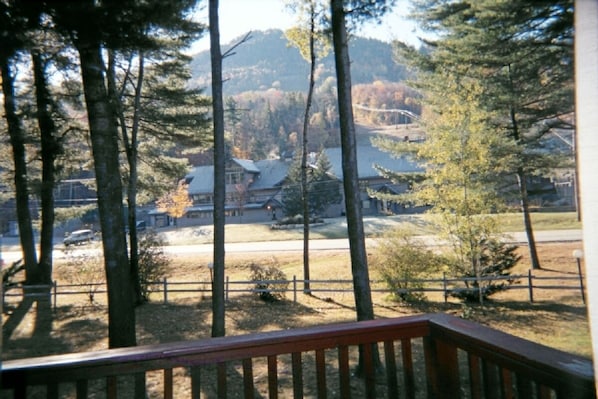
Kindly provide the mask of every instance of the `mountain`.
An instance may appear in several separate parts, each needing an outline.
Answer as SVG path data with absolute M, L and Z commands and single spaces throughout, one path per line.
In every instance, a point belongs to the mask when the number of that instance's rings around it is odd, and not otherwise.
M 231 54 L 223 60 L 224 95 L 233 95 L 248 91 L 260 91 L 276 88 L 283 91 L 306 91 L 308 82 L 309 64 L 301 56 L 298 50 L 290 45 L 281 30 L 253 31 L 249 40 L 234 48 Z M 349 50 L 352 60 L 352 67 L 351 71 L 353 84 L 370 83 L 377 80 L 398 82 L 404 80 L 406 73 L 404 67 L 396 64 L 392 58 L 392 49 L 390 44 L 380 40 L 352 37 Z M 204 87 L 208 93 L 210 89 L 210 52 L 206 50 L 195 55 L 191 63 L 192 85 L 198 87 Z M 332 51 L 326 57 L 318 61 L 318 81 L 322 82 L 328 77 L 335 77 L 334 61 Z M 223 53 L 240 41 L 242 36 L 221 47 Z

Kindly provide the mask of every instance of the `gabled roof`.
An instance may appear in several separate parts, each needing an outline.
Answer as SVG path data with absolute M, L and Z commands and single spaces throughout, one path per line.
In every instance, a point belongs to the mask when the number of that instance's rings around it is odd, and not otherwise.
M 253 181 L 248 188 L 250 190 L 261 190 L 275 188 L 281 186 L 288 172 L 289 164 L 281 160 L 265 160 L 257 161 L 233 159 L 234 162 L 243 168 L 247 172 L 256 174 Z M 185 176 L 185 180 L 189 184 L 188 189 L 189 195 L 198 194 L 211 193 L 214 189 L 214 166 L 199 166 L 194 168 Z
M 378 165 L 384 168 L 397 172 L 407 173 L 422 172 L 423 168 L 418 165 L 406 156 L 395 158 L 389 153 L 368 145 L 357 146 L 358 169 L 359 179 L 378 178 L 381 176 L 373 165 Z M 248 190 L 264 190 L 281 187 L 288 173 L 289 163 L 278 159 L 254 161 L 234 158 L 232 160 L 246 171 L 255 174 L 253 181 L 249 186 Z M 185 180 L 189 182 L 188 193 L 193 194 L 213 193 L 214 187 L 213 181 L 214 175 L 214 166 L 200 166 L 194 168 L 185 176 Z M 325 149 L 326 154 L 331 164 L 331 173 L 336 179 L 342 180 L 341 147 Z
M 194 168 L 185 176 L 185 180 L 189 182 L 188 189 L 188 193 L 192 195 L 193 194 L 208 193 L 214 191 L 214 166 L 199 166 Z
M 232 161 L 236 163 L 244 169 L 245 171 L 255 173 L 259 173 L 260 169 L 255 165 L 254 161 L 250 160 L 234 158 L 232 158 Z
M 359 179 L 376 178 L 380 177 L 379 172 L 375 169 L 374 165 L 378 165 L 384 168 L 395 172 L 408 173 L 421 172 L 425 170 L 407 156 L 395 157 L 390 153 L 383 151 L 376 147 L 368 145 L 361 145 L 356 147 Z M 330 171 L 341 181 L 343 176 L 342 169 L 342 159 L 340 146 L 333 148 L 329 148 L 324 150 L 332 166 Z
M 266 189 L 276 187 L 280 187 L 286 177 L 289 167 L 289 163 L 278 159 L 271 159 L 265 160 L 256 161 L 255 164 L 261 173 L 256 176 L 253 183 L 249 187 L 250 190 Z

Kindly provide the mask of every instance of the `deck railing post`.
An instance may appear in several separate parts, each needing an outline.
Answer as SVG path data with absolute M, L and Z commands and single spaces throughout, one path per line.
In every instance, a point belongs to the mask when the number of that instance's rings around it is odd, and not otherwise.
M 457 352 L 457 347 L 434 337 L 434 333 L 432 331 L 430 335 L 423 338 L 424 344 L 424 352 L 428 389 L 428 397 L 433 398 L 460 398 L 460 389 L 459 370 Z

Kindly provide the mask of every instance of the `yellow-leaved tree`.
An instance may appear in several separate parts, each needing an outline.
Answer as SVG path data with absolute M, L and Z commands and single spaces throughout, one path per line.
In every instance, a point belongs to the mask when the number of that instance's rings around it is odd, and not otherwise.
M 184 216 L 187 208 L 193 203 L 188 194 L 188 184 L 180 183 L 174 191 L 168 192 L 158 199 L 156 205 L 158 210 L 166 213 L 173 218 L 175 227 L 177 225 L 177 219 Z

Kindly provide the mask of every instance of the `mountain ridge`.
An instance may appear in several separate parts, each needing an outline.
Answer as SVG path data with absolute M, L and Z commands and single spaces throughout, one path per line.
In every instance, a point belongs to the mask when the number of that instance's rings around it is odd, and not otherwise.
M 303 59 L 298 50 L 287 41 L 282 30 L 272 28 L 271 30 L 251 32 L 248 40 L 234 48 L 231 54 L 223 59 L 224 95 L 233 95 L 248 91 L 264 91 L 272 88 L 288 92 L 306 90 L 308 85 L 309 63 Z M 377 80 L 399 82 L 406 78 L 406 68 L 394 62 L 391 44 L 375 39 L 364 38 L 356 36 L 352 38 L 349 47 L 352 65 L 351 72 L 353 84 L 371 83 Z M 210 54 L 208 49 L 192 55 L 191 70 L 191 85 L 210 91 Z M 317 61 L 318 82 L 323 82 L 329 78 L 335 79 L 334 61 L 332 51 L 326 56 Z M 243 35 L 222 46 L 223 54 L 236 44 L 240 42 L 245 35 Z

